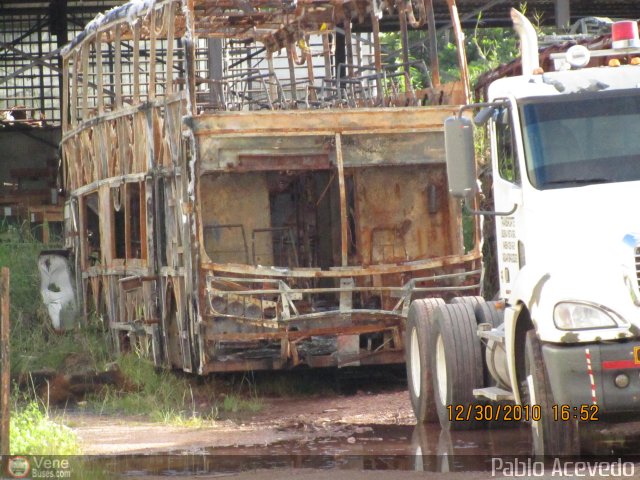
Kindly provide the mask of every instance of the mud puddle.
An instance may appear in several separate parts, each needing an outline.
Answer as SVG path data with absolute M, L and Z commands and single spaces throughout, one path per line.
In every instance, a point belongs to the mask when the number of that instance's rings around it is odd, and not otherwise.
M 525 426 L 507 429 L 458 432 L 443 431 L 436 425 L 415 426 L 401 425 L 362 425 L 346 427 L 340 436 L 303 438 L 292 441 L 281 441 L 263 445 L 218 447 L 186 451 L 177 451 L 159 455 L 134 455 L 102 458 L 98 463 L 109 472 L 126 476 L 150 476 L 223 475 L 253 470 L 290 468 L 360 470 L 413 470 L 433 472 L 466 471 L 491 471 L 491 456 L 527 455 L 530 451 L 529 429 Z

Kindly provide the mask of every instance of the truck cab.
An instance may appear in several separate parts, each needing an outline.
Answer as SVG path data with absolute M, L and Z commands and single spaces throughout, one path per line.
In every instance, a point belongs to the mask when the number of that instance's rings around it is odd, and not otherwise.
M 409 316 L 408 336 L 418 324 L 430 337 L 423 342 L 432 352 L 423 362 L 433 383 L 433 391 L 415 389 L 420 380 L 410 342 L 407 357 L 410 393 L 424 421 L 437 417 L 443 428 L 462 429 L 483 426 L 501 420 L 524 420 L 531 424 L 533 453 L 549 455 L 580 454 L 579 426 L 599 420 L 640 417 L 640 266 L 640 221 L 634 211 L 640 185 L 640 51 L 635 21 L 613 26 L 613 49 L 592 52 L 579 45 L 552 57 L 558 71 L 543 71 L 539 66 L 536 34 L 527 19 L 516 11 L 511 12 L 521 39 L 523 75 L 493 81 L 488 90 L 488 103 L 464 106 L 457 117 L 445 123 L 449 193 L 465 202 L 470 212 L 495 220 L 499 289 L 497 303 L 474 297 L 459 297 L 449 304 L 431 302 L 429 309 L 414 307 Z M 494 212 L 473 210 L 478 191 L 473 144 L 474 124 L 487 124 L 490 135 Z M 604 66 L 591 66 L 596 58 Z
M 640 225 L 633 212 L 640 179 L 640 128 L 637 121 L 640 104 L 640 69 L 633 65 L 552 72 L 498 80 L 489 88 L 490 100 L 501 104 L 491 122 L 493 187 L 496 212 L 515 209 L 511 215 L 496 216 L 497 254 L 500 283 L 500 298 L 506 299 L 505 322 L 505 341 L 512 385 L 522 385 L 526 375 L 518 366 L 524 364 L 525 338 L 519 333 L 532 327 L 539 342 L 555 409 L 568 404 L 571 418 L 584 405 L 601 414 L 639 412 L 640 380 L 633 370 L 640 367 L 638 335 L 639 309 L 637 256 L 640 251 Z M 525 402 L 526 389 L 512 389 L 516 400 Z M 525 328 L 518 324 L 523 321 L 532 323 Z

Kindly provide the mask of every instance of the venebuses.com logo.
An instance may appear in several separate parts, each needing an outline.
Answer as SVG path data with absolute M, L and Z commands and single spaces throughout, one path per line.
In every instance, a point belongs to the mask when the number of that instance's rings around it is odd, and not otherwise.
M 27 477 L 31 471 L 31 467 L 28 459 L 20 456 L 14 457 L 9 457 L 7 461 L 6 468 L 6 473 L 12 478 L 16 478 L 18 479 Z
M 0 473 L 0 478 L 5 479 L 67 479 L 72 477 L 72 468 L 69 458 L 54 456 L 12 456 L 10 457 L 5 457 L 4 468 Z M 0 457 L 0 466 L 2 463 L 2 457 Z

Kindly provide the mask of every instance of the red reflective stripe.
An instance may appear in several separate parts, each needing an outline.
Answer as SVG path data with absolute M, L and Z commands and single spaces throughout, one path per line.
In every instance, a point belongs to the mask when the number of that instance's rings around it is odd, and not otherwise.
M 597 406 L 597 391 L 595 382 L 595 378 L 593 374 L 590 349 L 586 347 L 585 352 L 587 367 L 587 371 L 589 376 L 591 388 L 592 403 Z
M 640 368 L 640 364 L 635 363 L 634 360 L 620 360 L 616 361 L 602 361 L 602 368 L 606 370 L 619 369 L 627 369 Z

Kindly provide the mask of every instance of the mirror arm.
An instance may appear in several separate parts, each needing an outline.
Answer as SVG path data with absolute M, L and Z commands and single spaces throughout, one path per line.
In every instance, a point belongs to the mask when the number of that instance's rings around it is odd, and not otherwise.
M 508 216 L 514 214 L 517 209 L 519 204 L 514 204 L 512 209 L 506 212 L 489 211 L 479 210 L 475 210 L 468 207 L 466 199 L 463 202 L 463 209 L 467 212 L 473 215 L 497 216 Z
M 483 102 L 471 104 L 464 105 L 460 107 L 457 114 L 458 118 L 462 118 L 465 111 L 478 109 L 493 110 L 507 104 L 508 100 L 505 98 L 499 98 L 491 102 Z M 474 124 L 477 126 L 483 125 L 489 119 L 491 115 L 483 116 L 482 110 L 474 119 Z

